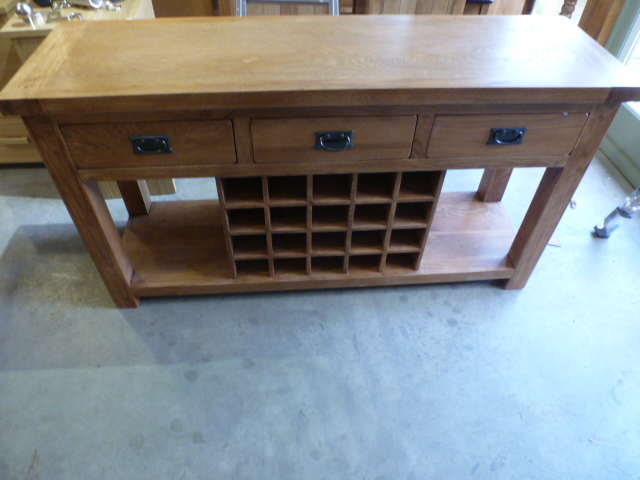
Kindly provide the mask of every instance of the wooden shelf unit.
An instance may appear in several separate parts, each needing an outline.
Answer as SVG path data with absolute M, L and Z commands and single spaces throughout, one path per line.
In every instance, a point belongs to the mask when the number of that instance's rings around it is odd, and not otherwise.
M 224 228 L 233 275 L 242 275 L 244 271 L 239 262 L 262 259 L 268 262 L 256 262 L 249 272 L 253 273 L 262 266 L 264 272 L 276 277 L 281 273 L 289 275 L 294 271 L 311 276 L 318 272 L 335 271 L 339 262 L 342 273 L 349 274 L 352 258 L 358 269 L 366 261 L 355 258 L 359 256 L 375 256 L 378 271 L 385 272 L 387 254 L 412 254 L 410 263 L 394 263 L 415 270 L 419 265 L 444 179 L 444 171 L 423 172 L 392 172 L 355 174 L 329 174 L 298 176 L 279 176 L 224 178 L 216 179 L 221 202 Z M 275 261 L 283 258 L 303 260 L 285 262 Z
M 123 236 L 123 243 L 136 272 L 131 288 L 140 296 L 159 296 L 173 294 L 213 293 L 268 290 L 325 288 L 470 280 L 508 279 L 515 269 L 506 256 L 515 236 L 515 230 L 501 203 L 487 203 L 477 200 L 475 192 L 442 193 L 419 266 L 415 265 L 416 252 L 394 253 L 388 250 L 382 272 L 383 251 L 349 256 L 347 273 L 344 268 L 345 254 L 313 255 L 298 254 L 299 242 L 290 251 L 292 256 L 274 255 L 270 258 L 264 249 L 253 257 L 249 255 L 230 264 L 222 225 L 224 212 L 217 200 L 198 201 L 154 202 L 150 214 L 131 218 Z M 270 273 L 269 261 L 273 261 L 273 273 Z M 335 232 L 345 236 L 346 232 Z

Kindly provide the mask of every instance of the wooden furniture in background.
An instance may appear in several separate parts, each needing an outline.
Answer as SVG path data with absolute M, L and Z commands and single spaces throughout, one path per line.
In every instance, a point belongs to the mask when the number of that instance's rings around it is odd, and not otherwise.
M 600 44 L 605 46 L 610 36 L 624 6 L 626 0 L 588 0 L 579 22 L 579 26 Z
M 368 0 L 356 0 L 356 13 L 377 14 L 463 14 L 465 6 L 465 0 Z
M 20 64 L 28 59 L 35 50 L 59 23 L 46 24 L 36 30 L 26 26 L 14 12 L 7 15 L 6 23 L 0 31 L 0 46 L 8 51 L 8 59 L 13 62 L 6 72 L 7 81 L 17 70 Z M 31 145 L 28 133 L 22 121 L 18 118 L 11 118 L 5 117 L 0 120 L 0 163 L 38 163 L 42 161 L 35 147 Z M 86 21 L 154 18 L 153 6 L 150 0 L 125 0 L 120 11 L 77 9 L 67 9 L 63 11 L 64 16 L 74 12 L 81 13 Z M 171 194 L 176 192 L 174 180 L 169 179 L 150 180 L 148 187 L 152 194 Z M 119 197 L 121 193 L 116 182 L 101 182 L 100 187 L 104 195 L 109 198 Z M 14 8 L 16 2 L 11 0 Z M 20 58 L 18 62 L 14 53 Z M 14 45 L 12 49 L 10 43 Z
M 217 0 L 191 0 L 187 1 L 165 0 L 153 0 L 153 9 L 157 18 L 172 17 L 207 16 L 212 16 L 216 11 Z
M 0 108 L 24 116 L 72 217 L 116 305 L 134 308 L 144 296 L 216 293 L 502 279 L 508 288 L 524 287 L 622 101 L 640 100 L 640 84 L 578 27 L 559 17 L 511 16 L 360 16 L 324 16 L 174 19 L 146 22 L 76 23 L 57 28 L 0 95 Z M 216 177 L 221 200 L 151 203 L 139 178 Z M 515 230 L 499 200 L 507 185 L 509 168 L 546 167 L 523 223 Z M 125 181 L 130 222 L 121 238 L 96 184 L 100 180 Z M 467 168 L 486 168 L 479 191 L 439 194 L 444 171 Z M 133 139 L 134 144 L 155 154 L 133 156 L 131 136 L 154 136 L 154 141 Z M 66 45 L 75 54 L 69 57 L 57 45 Z M 216 48 L 193 48 L 215 43 Z
M 467 0 L 467 1 L 464 7 L 464 14 L 497 15 L 518 15 L 522 14 L 525 7 L 525 0 L 496 0 L 489 2 Z
M 40 163 L 41 160 L 36 148 L 30 142 L 27 131 L 21 119 L 17 117 L 8 117 L 0 114 L 0 164 L 7 163 Z M 0 88 L 4 87 L 19 68 L 22 63 L 19 58 L 9 39 L 0 38 Z M 7 21 L 18 0 L 0 0 L 0 27 Z
M 0 30 L 0 38 L 10 38 L 23 62 L 30 56 L 52 30 L 58 27 L 61 23 L 50 23 L 40 26 L 36 29 L 26 26 L 20 18 L 14 12 Z M 154 18 L 153 6 L 151 0 L 126 0 L 121 3 L 122 7 L 120 11 L 98 10 L 73 8 L 63 10 L 62 14 L 67 15 L 74 12 L 82 14 L 84 21 L 115 20 Z M 44 9 L 33 9 L 38 12 Z
M 613 30 L 623 8 L 625 4 L 625 0 L 587 0 L 585 7 L 579 20 L 579 26 L 600 44 L 605 46 Z M 571 18 L 575 10 L 577 0 L 564 0 L 561 10 L 560 15 Z M 535 0 L 527 0 L 527 4 L 523 13 L 531 13 Z

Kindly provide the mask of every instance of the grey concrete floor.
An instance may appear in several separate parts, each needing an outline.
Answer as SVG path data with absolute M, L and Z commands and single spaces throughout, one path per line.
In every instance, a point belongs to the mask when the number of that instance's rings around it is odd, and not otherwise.
M 575 197 L 578 206 L 567 211 L 558 229 L 561 247 L 548 247 L 525 290 L 508 292 L 491 282 L 461 284 L 144 300 L 139 310 L 115 309 L 44 169 L 5 169 L 0 172 L 0 480 L 162 479 L 273 480 L 526 479 L 634 480 L 640 478 L 640 336 L 638 280 L 640 269 L 640 220 L 634 218 L 607 240 L 593 239 L 590 229 L 632 190 L 606 160 L 593 163 Z M 533 191 L 531 179 L 540 178 L 540 170 L 523 170 L 516 173 L 504 200 L 517 223 Z M 448 178 L 446 189 L 475 188 L 480 172 L 472 171 Z M 181 196 L 202 191 L 202 184 L 187 181 L 179 184 Z M 118 202 L 110 202 L 115 218 L 121 223 L 125 214 Z

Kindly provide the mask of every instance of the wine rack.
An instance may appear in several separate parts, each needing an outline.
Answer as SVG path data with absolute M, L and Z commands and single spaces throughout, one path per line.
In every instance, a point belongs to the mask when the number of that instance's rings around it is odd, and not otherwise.
M 226 178 L 217 178 L 224 233 L 232 273 L 235 279 L 245 274 L 270 276 L 340 274 L 375 272 L 400 269 L 417 270 L 420 264 L 444 177 L 444 171 L 404 172 Z

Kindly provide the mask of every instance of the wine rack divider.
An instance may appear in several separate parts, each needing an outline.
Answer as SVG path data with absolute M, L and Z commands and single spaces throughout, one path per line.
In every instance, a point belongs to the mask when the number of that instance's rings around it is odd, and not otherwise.
M 217 178 L 219 198 L 223 213 L 223 228 L 232 275 L 237 278 L 246 272 L 271 276 L 286 275 L 321 275 L 325 273 L 341 273 L 346 275 L 353 271 L 363 271 L 384 273 L 387 268 L 417 270 L 420 264 L 444 178 L 444 171 L 401 172 Z

